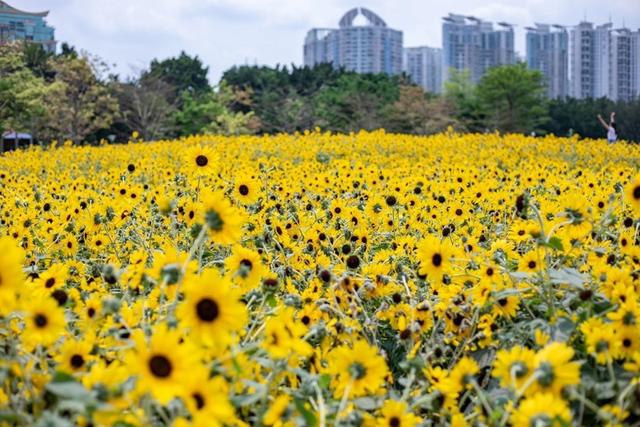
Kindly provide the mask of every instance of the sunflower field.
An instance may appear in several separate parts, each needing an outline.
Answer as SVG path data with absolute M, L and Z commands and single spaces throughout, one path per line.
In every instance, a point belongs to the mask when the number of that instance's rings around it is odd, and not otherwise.
M 640 421 L 640 146 L 574 138 L 444 134 L 417 137 L 379 132 L 338 135 L 316 131 L 292 135 L 227 137 L 201 136 L 177 140 L 82 147 L 69 144 L 7 153 L 0 158 L 0 426 L 188 426 L 504 426 L 637 425 Z

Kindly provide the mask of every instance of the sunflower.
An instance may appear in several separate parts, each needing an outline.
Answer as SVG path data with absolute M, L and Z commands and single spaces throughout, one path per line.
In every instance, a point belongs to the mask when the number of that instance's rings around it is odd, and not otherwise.
M 5 309 L 10 308 L 14 303 L 16 291 L 23 285 L 24 279 L 24 274 L 22 268 L 24 260 L 24 253 L 22 249 L 17 246 L 13 239 L 9 237 L 0 237 L 0 315 L 6 314 Z
M 81 341 L 73 339 L 69 339 L 64 343 L 55 359 L 58 364 L 58 369 L 64 372 L 76 374 L 77 373 L 86 372 L 89 364 L 93 359 L 95 357 L 90 354 L 93 346 L 93 341 L 86 339 Z
M 392 400 L 386 400 L 381 410 L 381 416 L 377 419 L 376 426 L 379 427 L 411 427 L 415 426 L 422 421 L 421 418 L 415 415 L 409 411 L 408 405 L 404 402 Z
M 185 387 L 185 394 L 184 398 L 186 406 L 192 418 L 192 425 L 198 427 L 210 426 L 215 427 L 226 425 L 232 425 L 235 418 L 234 409 L 228 399 L 228 386 L 224 378 L 218 376 L 208 380 L 208 371 L 204 369 L 199 369 L 199 373 L 191 376 Z
M 222 244 L 231 244 L 239 241 L 242 236 L 242 229 L 243 219 L 239 212 L 225 199 L 223 195 L 215 193 L 209 193 L 203 197 L 202 201 L 203 219 L 213 241 Z
M 344 345 L 335 348 L 328 354 L 328 372 L 332 377 L 332 383 L 334 390 L 334 396 L 338 397 L 342 396 L 347 388 L 350 395 L 356 397 L 377 393 L 384 385 L 388 370 L 384 357 L 378 354 L 378 349 L 359 339 L 351 347 Z
M 493 368 L 493 376 L 499 379 L 501 387 L 508 388 L 510 387 L 518 391 L 533 372 L 535 352 L 533 350 L 519 346 L 515 346 L 509 350 L 505 349 L 498 351 L 496 355 L 496 359 Z
M 557 342 L 553 342 L 542 349 L 534 356 L 534 370 L 536 377 L 536 381 L 527 391 L 531 394 L 538 392 L 550 392 L 556 395 L 560 395 L 562 389 L 566 386 L 578 384 L 580 381 L 580 362 L 571 361 L 574 355 L 574 349 L 563 343 Z
M 544 269 L 544 265 L 543 256 L 537 251 L 533 250 L 523 255 L 519 261 L 518 266 L 518 271 L 530 273 L 536 273 Z
M 241 175 L 236 178 L 232 193 L 234 199 L 243 205 L 252 205 L 259 200 L 261 188 L 260 183 L 247 175 Z
M 511 421 L 514 427 L 525 427 L 542 425 L 547 426 L 561 426 L 570 425 L 572 420 L 571 413 L 566 402 L 559 397 L 551 393 L 537 393 L 524 400 L 514 412 L 511 416 Z
M 185 344 L 181 344 L 180 335 L 174 330 L 169 330 L 164 325 L 157 328 L 148 342 L 139 333 L 133 338 L 137 345 L 130 356 L 129 365 L 137 377 L 136 387 L 140 393 L 150 393 L 158 402 L 164 405 L 174 398 L 185 396 L 185 386 L 189 381 L 189 377 L 194 371 L 194 358 Z
M 625 192 L 626 200 L 636 213 L 640 215 L 640 175 L 639 175 L 625 187 Z
M 419 244 L 418 248 L 417 257 L 420 262 L 419 274 L 428 276 L 432 279 L 437 279 L 441 278 L 443 274 L 450 272 L 451 266 L 451 258 L 455 255 L 455 250 L 448 240 L 442 241 L 434 236 L 429 236 Z
M 247 309 L 239 300 L 241 296 L 233 289 L 229 277 L 221 276 L 216 270 L 210 269 L 204 271 L 201 276 L 189 276 L 184 282 L 184 298 L 179 307 L 177 313 L 182 325 L 189 329 L 189 334 L 205 345 L 221 349 L 230 343 L 232 334 L 237 333 L 243 328 L 247 319 Z
M 616 329 L 616 340 L 619 344 L 617 348 L 616 356 L 630 359 L 640 348 L 640 328 L 633 326 L 626 326 Z
M 234 282 L 238 284 L 245 292 L 258 286 L 266 270 L 258 253 L 249 249 L 243 247 L 239 245 L 235 245 L 232 250 L 232 254 L 225 261 L 226 268 L 232 276 Z
M 68 269 L 66 265 L 62 264 L 58 264 L 54 265 L 51 265 L 49 269 L 41 273 L 36 281 L 39 287 L 52 291 L 63 287 L 68 274 Z
M 66 324 L 63 309 L 59 308 L 56 300 L 49 297 L 39 297 L 35 298 L 29 298 L 28 301 L 24 301 L 25 323 L 25 327 L 22 333 L 22 338 L 23 342 L 27 348 L 33 349 L 39 345 L 46 346 L 53 344 L 63 335 Z
M 611 362 L 616 354 L 617 355 L 623 343 L 618 339 L 619 335 L 612 324 L 605 324 L 603 323 L 594 328 L 580 328 L 584 335 L 588 353 L 594 357 L 597 363 L 603 365 Z
M 515 316 L 517 312 L 519 306 L 520 300 L 519 296 L 515 295 L 508 296 L 504 296 L 495 300 L 492 312 L 497 315 L 503 316 L 507 318 L 511 318 Z
M 190 169 L 194 170 L 201 173 L 211 171 L 214 166 L 217 162 L 217 157 L 215 152 L 210 146 L 196 145 L 185 151 L 185 157 L 186 163 Z

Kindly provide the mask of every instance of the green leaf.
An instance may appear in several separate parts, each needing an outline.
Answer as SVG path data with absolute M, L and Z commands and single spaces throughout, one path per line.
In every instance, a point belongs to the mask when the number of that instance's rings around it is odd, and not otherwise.
M 556 236 L 552 236 L 548 241 L 546 245 L 547 246 L 556 250 L 560 251 L 564 251 L 564 248 L 561 239 Z
M 274 295 L 272 294 L 268 294 L 270 295 L 266 296 L 266 302 L 271 308 L 275 308 L 277 305 L 277 301 Z
M 294 401 L 297 410 L 301 413 L 305 420 L 305 425 L 314 427 L 317 425 L 317 421 L 315 415 L 305 407 L 304 401 L 296 398 Z
M 329 385 L 331 380 L 331 376 L 328 374 L 323 374 L 319 376 L 318 380 L 318 384 L 321 389 L 325 389 L 328 388 Z
M 74 382 L 75 380 L 73 376 L 65 372 L 59 371 L 58 370 L 55 374 L 52 382 L 55 383 L 70 382 Z
M 376 402 L 373 398 L 367 397 L 360 397 L 362 398 L 358 398 L 353 401 L 356 407 L 360 409 L 367 410 L 373 410 L 377 408 L 377 406 Z
M 46 385 L 46 389 L 50 392 L 56 395 L 65 399 L 75 400 L 82 401 L 88 401 L 92 400 L 91 393 L 79 383 L 70 381 L 66 381 L 64 382 L 56 382 L 50 383 Z

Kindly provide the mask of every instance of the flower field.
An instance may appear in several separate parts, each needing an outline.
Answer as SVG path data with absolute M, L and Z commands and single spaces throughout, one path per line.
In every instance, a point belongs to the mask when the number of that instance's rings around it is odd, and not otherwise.
M 362 132 L 353 136 L 312 133 L 266 137 L 192 137 L 181 140 L 94 147 L 63 146 L 7 153 L 0 160 L 0 425 L 167 426 L 416 426 L 447 425 L 506 426 L 631 425 L 640 422 L 640 147 L 573 138 L 443 134 L 421 137 Z

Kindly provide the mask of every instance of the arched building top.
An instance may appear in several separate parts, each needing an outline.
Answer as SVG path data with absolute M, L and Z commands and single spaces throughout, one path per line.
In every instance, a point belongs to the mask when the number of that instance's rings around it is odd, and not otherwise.
M 378 27 L 387 27 L 385 21 L 376 14 L 370 10 L 365 8 L 359 7 L 361 8 L 353 8 L 343 15 L 339 22 L 339 27 L 342 28 L 350 27 L 354 26 L 353 23 L 356 17 L 361 14 L 367 19 L 370 25 Z

